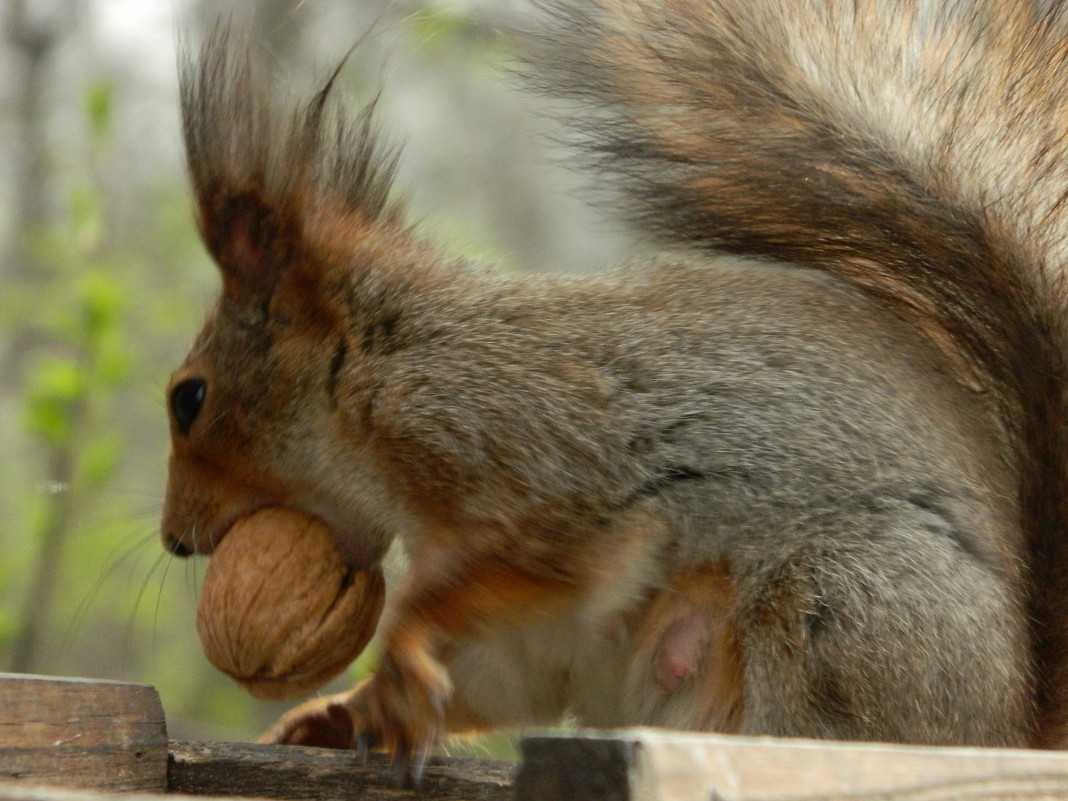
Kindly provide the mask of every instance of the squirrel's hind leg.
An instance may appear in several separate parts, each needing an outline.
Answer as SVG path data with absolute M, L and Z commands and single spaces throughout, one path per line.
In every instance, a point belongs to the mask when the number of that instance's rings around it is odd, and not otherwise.
M 826 531 L 782 561 L 757 565 L 738 577 L 737 615 L 744 666 L 744 733 L 912 743 L 1023 747 L 1029 744 L 1031 717 L 1027 625 L 1022 602 L 1006 577 L 936 527 L 921 525 L 904 511 L 896 521 L 854 521 L 850 533 Z

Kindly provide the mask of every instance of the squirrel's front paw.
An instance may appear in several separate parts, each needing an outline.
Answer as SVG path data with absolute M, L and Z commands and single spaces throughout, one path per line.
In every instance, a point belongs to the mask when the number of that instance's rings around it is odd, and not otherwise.
M 352 698 L 368 682 L 363 682 L 353 691 L 314 699 L 306 702 L 288 711 L 258 739 L 258 743 L 297 745 L 339 749 L 353 748 L 354 736 L 354 722 L 349 708 Z
M 260 742 L 333 748 L 380 749 L 392 754 L 397 768 L 405 782 L 412 783 L 419 779 L 429 750 L 440 737 L 443 730 L 444 707 L 451 693 L 451 684 L 443 666 L 420 649 L 394 649 L 386 654 L 374 676 L 360 684 L 352 691 L 309 701 L 289 711 L 260 738 Z
M 354 743 L 358 750 L 380 748 L 392 754 L 397 768 L 405 781 L 412 782 L 419 780 L 429 750 L 442 735 L 445 705 L 451 694 L 451 684 L 444 668 L 420 649 L 406 652 L 394 649 L 386 655 L 373 677 L 354 691 L 348 703 L 354 725 Z

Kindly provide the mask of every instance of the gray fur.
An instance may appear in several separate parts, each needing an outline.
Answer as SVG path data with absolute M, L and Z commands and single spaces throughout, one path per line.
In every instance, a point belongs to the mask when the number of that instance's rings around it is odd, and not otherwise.
M 318 134 L 326 90 L 293 125 L 278 125 L 247 97 L 251 81 L 227 60 L 222 36 L 185 72 L 187 141 L 206 242 L 223 269 L 224 295 L 176 380 L 206 381 L 205 425 L 176 429 L 164 533 L 169 544 L 208 550 L 236 519 L 263 504 L 296 507 L 326 521 L 354 567 L 376 562 L 392 539 L 403 541 L 413 567 L 397 593 L 380 672 L 357 690 L 294 710 L 272 735 L 288 742 L 333 704 L 401 754 L 419 748 L 458 718 L 484 726 L 540 722 L 567 709 L 589 725 L 653 725 L 801 736 L 976 745 L 1060 745 L 1065 724 L 1068 473 L 1065 307 L 1060 265 L 1068 184 L 1061 122 L 1067 76 L 1063 6 L 1016 0 L 676 0 L 579 0 L 553 6 L 557 28 L 547 47 L 557 92 L 592 106 L 579 123 L 588 154 L 622 186 L 633 217 L 670 244 L 662 259 L 591 277 L 497 276 L 443 260 L 386 203 L 389 176 L 366 120 L 338 144 Z M 261 137 L 249 158 L 232 148 L 232 135 Z M 330 164 L 348 165 L 337 180 L 323 179 Z M 356 143 L 348 162 L 331 149 Z

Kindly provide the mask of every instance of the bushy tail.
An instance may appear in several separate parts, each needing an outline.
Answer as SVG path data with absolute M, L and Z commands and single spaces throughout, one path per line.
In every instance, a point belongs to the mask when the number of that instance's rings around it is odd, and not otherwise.
M 1063 279 L 1068 247 L 1068 4 L 1046 0 L 546 0 L 553 23 L 539 68 L 554 94 L 583 102 L 580 143 L 617 181 L 637 223 L 672 243 L 786 261 L 838 275 L 913 325 L 953 359 L 965 384 L 987 394 L 1001 416 L 1021 478 L 1020 505 L 1036 578 L 1033 603 L 1039 710 L 1035 744 L 1056 745 L 1068 734 L 1068 481 L 1068 329 Z

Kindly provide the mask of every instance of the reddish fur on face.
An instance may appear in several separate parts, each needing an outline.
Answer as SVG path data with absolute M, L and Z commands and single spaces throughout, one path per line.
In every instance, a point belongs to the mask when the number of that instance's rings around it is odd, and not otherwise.
M 176 440 L 169 461 L 168 491 L 163 511 L 161 527 L 165 544 L 169 551 L 182 548 L 200 553 L 210 553 L 236 520 L 251 513 L 261 506 L 283 504 L 288 494 L 286 489 L 274 476 L 242 458 L 239 451 L 229 450 L 220 442 L 209 453 L 182 440 Z

